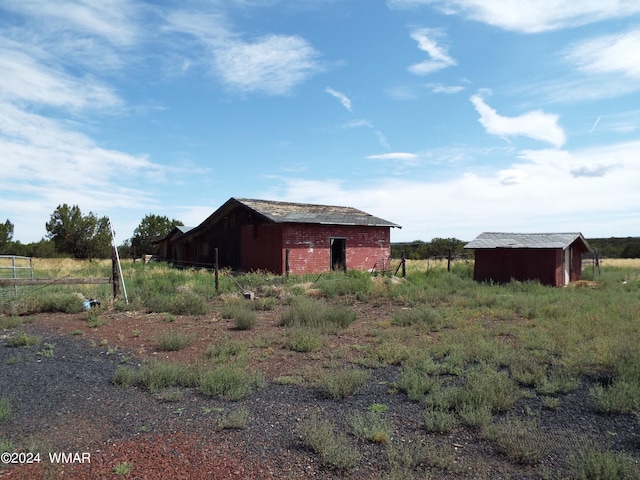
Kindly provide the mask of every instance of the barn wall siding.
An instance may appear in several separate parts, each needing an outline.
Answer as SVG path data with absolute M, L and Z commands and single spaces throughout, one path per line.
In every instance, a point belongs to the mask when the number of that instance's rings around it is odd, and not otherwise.
M 283 270 L 282 235 L 282 225 L 276 224 L 257 224 L 242 226 L 241 238 L 242 246 L 242 268 L 244 272 L 258 271 L 258 270 L 271 272 L 275 274 L 282 274 Z
M 330 238 L 346 238 L 346 259 L 347 269 L 364 270 L 372 268 L 375 263 L 390 256 L 390 229 L 386 227 L 375 227 L 305 224 L 288 224 L 284 226 L 282 245 L 283 251 L 288 248 L 290 252 L 289 256 L 290 272 L 296 274 L 327 271 L 331 270 L 330 261 Z M 282 272 L 285 268 L 283 261 Z
M 513 279 L 518 281 L 539 280 L 542 284 L 555 286 L 562 285 L 562 250 L 546 249 L 476 249 L 475 254 L 474 280 L 481 281 L 492 281 L 498 283 L 507 283 Z

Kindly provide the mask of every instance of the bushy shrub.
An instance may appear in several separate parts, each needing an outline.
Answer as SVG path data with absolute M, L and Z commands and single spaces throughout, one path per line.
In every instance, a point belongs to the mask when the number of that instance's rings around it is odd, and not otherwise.
M 25 332 L 17 332 L 8 338 L 6 342 L 6 347 L 27 347 L 35 345 L 40 342 L 40 338 L 36 336 L 29 334 Z
M 393 425 L 382 415 L 377 413 L 369 412 L 366 414 L 356 413 L 352 415 L 350 421 L 353 432 L 356 437 L 362 439 L 375 443 L 381 444 L 385 444 L 389 442 L 394 430 Z
M 283 312 L 281 317 L 283 325 L 289 327 L 299 327 L 314 328 L 326 333 L 334 333 L 348 326 L 355 320 L 356 314 L 351 309 L 343 307 L 343 308 L 332 307 L 324 301 L 311 298 L 298 296 L 292 298 L 289 307 Z
M 246 397 L 252 393 L 255 388 L 264 386 L 264 379 L 258 374 L 253 374 L 237 367 L 226 365 L 220 365 L 215 367 L 202 369 L 198 374 L 197 385 L 200 392 L 206 395 L 218 397 L 230 400 L 238 400 Z
M 317 415 L 313 415 L 309 418 L 304 420 L 300 423 L 299 430 L 304 443 L 315 452 L 320 455 L 322 462 L 327 466 L 341 470 L 347 470 L 355 467 L 361 462 L 361 456 L 357 449 L 350 444 L 348 438 L 345 434 L 336 432 L 334 424 L 329 420 L 319 418 Z
M 227 335 L 218 342 L 209 346 L 205 353 L 206 357 L 210 359 L 214 364 L 231 363 L 235 364 L 237 366 L 244 365 L 247 363 L 249 355 L 249 350 L 247 345 L 243 342 L 232 340 Z
M 156 393 L 163 389 L 175 386 L 189 386 L 193 384 L 193 373 L 188 367 L 172 363 L 156 361 L 150 361 L 143 364 L 138 373 L 138 382 L 145 386 L 151 393 Z
M 254 311 L 254 303 L 246 300 L 233 300 L 225 303 L 221 311 L 222 318 L 233 320 L 235 327 L 239 330 L 249 330 L 253 328 L 257 322 L 257 317 Z
M 209 306 L 204 298 L 196 294 L 189 292 L 183 292 L 175 293 L 171 294 L 155 294 L 144 298 L 143 302 L 146 309 L 151 312 L 164 313 L 170 313 L 176 315 L 203 315 L 209 312 Z
M 437 331 L 441 329 L 443 325 L 440 313 L 435 309 L 427 305 L 422 305 L 408 309 L 399 309 L 394 315 L 393 324 L 400 326 L 419 325 L 425 326 L 429 331 Z
M 288 340 L 288 345 L 291 350 L 298 352 L 315 352 L 321 350 L 324 344 L 323 340 L 319 334 L 315 332 L 301 328 L 296 328 L 290 332 Z
M 323 379 L 323 386 L 328 395 L 332 398 L 339 399 L 347 397 L 352 395 L 363 386 L 367 383 L 371 376 L 369 371 L 358 369 L 346 369 L 326 374 Z
M 327 275 L 323 275 L 316 283 L 317 288 L 321 290 L 324 295 L 329 298 L 346 295 L 355 295 L 362 300 L 367 297 L 372 289 L 373 283 L 371 279 L 371 275 L 367 272 L 363 272 L 354 270 L 350 270 L 346 274 L 338 273 Z
M 156 340 L 158 349 L 162 351 L 178 351 L 184 349 L 194 341 L 195 335 L 181 332 L 174 330 L 170 330 L 168 331 L 162 332 Z

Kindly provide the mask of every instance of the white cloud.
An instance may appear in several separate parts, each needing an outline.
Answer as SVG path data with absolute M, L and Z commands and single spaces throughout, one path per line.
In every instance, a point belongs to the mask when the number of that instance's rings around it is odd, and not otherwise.
M 322 70 L 317 61 L 320 54 L 302 38 L 293 36 L 270 35 L 252 43 L 240 41 L 231 41 L 223 47 L 219 46 L 215 49 L 214 62 L 217 71 L 226 85 L 245 93 L 265 93 L 269 95 L 287 95 L 298 85 L 314 74 Z
M 6 2 L 2 8 L 28 16 L 33 20 L 40 22 L 41 29 L 58 28 L 62 22 L 65 30 L 73 30 L 79 33 L 95 36 L 115 45 L 129 45 L 134 43 L 139 33 L 135 20 L 137 16 L 138 6 L 134 2 L 127 0 L 57 0 L 53 2 L 46 0 L 22 0 L 15 2 Z
M 61 70 L 48 65 L 54 64 L 56 60 L 48 58 L 47 66 L 37 58 L 22 51 L 25 46 L 12 42 L 4 42 L 0 38 L 0 69 L 3 73 L 3 79 L 0 83 L 0 98 L 11 101 L 26 102 L 75 110 L 85 109 L 110 108 L 121 106 L 121 101 L 117 94 L 109 87 L 101 84 L 91 78 L 78 78 L 70 75 Z
M 387 5 L 391 8 L 405 8 L 429 5 L 433 6 L 446 14 L 458 15 L 505 29 L 527 33 L 533 33 L 583 25 L 613 18 L 620 18 L 640 13 L 640 3 L 635 0 L 616 0 L 612 1 L 592 0 L 582 0 L 578 2 L 573 2 L 565 0 L 520 0 L 516 1 L 502 0 L 387 0 Z
M 620 34 L 603 36 L 588 40 L 572 46 L 565 52 L 565 58 L 583 72 L 592 75 L 601 75 L 605 74 L 622 75 L 628 79 L 636 81 L 640 81 L 640 28 L 632 31 Z
M 352 104 L 350 99 L 344 94 L 338 91 L 337 91 L 330 87 L 326 87 L 325 92 L 326 92 L 339 100 L 342 105 L 350 112 L 352 112 Z
M 415 74 L 422 75 L 426 75 L 451 66 L 456 65 L 456 61 L 448 53 L 446 48 L 438 44 L 438 40 L 442 39 L 444 35 L 440 30 L 434 29 L 422 28 L 412 32 L 411 37 L 418 42 L 418 48 L 430 55 L 430 59 L 410 66 L 409 71 Z
M 499 178 L 499 182 L 504 185 L 514 185 L 522 183 L 524 175 L 522 171 L 518 169 L 507 169 L 499 172 L 498 176 Z
M 227 87 L 242 93 L 261 93 L 274 96 L 288 95 L 299 85 L 314 75 L 325 70 L 320 60 L 321 54 L 301 36 L 270 34 L 254 40 L 244 40 L 241 35 L 233 32 L 232 27 L 222 14 L 204 14 L 184 12 L 174 12 L 166 16 L 167 24 L 165 30 L 191 35 L 208 51 L 208 55 L 200 55 L 192 60 L 199 63 L 209 63 L 213 71 Z
M 414 162 L 420 157 L 417 155 L 412 153 L 400 152 L 390 152 L 390 153 L 371 155 L 367 156 L 366 158 L 374 160 L 397 160 L 405 162 Z
M 426 86 L 430 89 L 432 93 L 453 94 L 463 91 L 465 87 L 457 85 L 449 85 L 451 86 L 436 84 L 427 84 Z
M 549 114 L 539 110 L 529 112 L 516 117 L 505 117 L 498 114 L 495 110 L 485 103 L 482 97 L 478 95 L 474 95 L 470 99 L 473 104 L 480 115 L 479 121 L 485 128 L 488 133 L 502 137 L 523 136 L 546 142 L 551 144 L 557 147 L 561 147 L 566 141 L 566 137 L 564 131 L 558 124 L 558 116 L 553 114 Z
M 274 196 L 282 200 L 349 205 L 401 225 L 403 230 L 392 230 L 392 241 L 428 240 L 434 237 L 455 237 L 469 241 L 483 231 L 581 231 L 588 237 L 638 235 L 640 195 L 637 182 L 640 177 L 640 163 L 633 160 L 640 149 L 640 141 L 577 151 L 565 151 L 554 149 L 525 152 L 508 168 L 478 174 L 470 171 L 446 180 L 435 178 L 425 181 L 388 178 L 382 181 L 361 182 L 354 184 L 334 179 L 316 180 L 281 178 L 274 190 L 263 193 L 269 198 Z M 618 168 L 609 170 L 605 176 L 575 178 L 572 171 L 583 166 L 605 164 L 620 159 Z M 428 208 L 435 200 L 443 208 Z

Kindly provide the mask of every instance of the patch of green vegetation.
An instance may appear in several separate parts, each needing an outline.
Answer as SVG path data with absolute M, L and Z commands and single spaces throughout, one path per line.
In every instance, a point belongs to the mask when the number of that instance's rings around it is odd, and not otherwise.
M 183 365 L 172 363 L 156 361 L 150 361 L 144 363 L 137 373 L 137 383 L 141 383 L 150 393 L 156 393 L 163 389 L 176 386 L 192 386 L 195 382 L 195 376 L 193 371 L 188 367 Z M 126 379 L 130 373 L 119 373 L 119 380 Z M 116 370 L 118 372 L 130 367 L 120 367 Z
M 632 480 L 640 478 L 640 468 L 636 460 L 630 455 L 624 452 L 616 452 L 609 450 L 581 450 L 570 456 L 569 462 L 571 469 L 571 478 L 578 480 L 609 479 Z
M 393 318 L 393 324 L 399 326 L 419 325 L 425 327 L 430 331 L 437 331 L 441 329 L 443 325 L 443 320 L 438 310 L 428 305 L 423 304 L 412 308 L 397 310 Z
M 250 352 L 247 344 L 243 342 L 234 340 L 227 336 L 225 336 L 218 342 L 209 346 L 205 353 L 206 357 L 211 360 L 211 362 L 215 364 L 232 363 L 237 366 L 245 366 L 249 360 Z
M 1 424 L 10 416 L 11 412 L 11 403 L 9 399 L 5 398 L 0 398 L 0 424 Z
M 11 329 L 20 326 L 23 322 L 22 318 L 13 314 L 9 316 L 0 316 L 0 330 Z
M 485 437 L 493 443 L 497 450 L 508 458 L 516 463 L 523 464 L 534 464 L 549 454 L 552 450 L 551 440 L 540 429 L 536 421 L 532 420 L 524 421 L 515 417 L 509 416 L 504 420 L 488 427 L 484 431 Z
M 294 328 L 289 333 L 287 340 L 287 344 L 289 349 L 296 352 L 316 352 L 322 349 L 324 342 L 322 336 L 313 330 L 310 330 L 302 328 Z
M 359 369 L 343 369 L 333 372 L 327 373 L 322 380 L 322 384 L 326 392 L 331 398 L 336 399 L 345 398 L 354 394 L 369 381 L 371 375 L 370 371 Z
M 112 469 L 113 473 L 120 476 L 124 476 L 129 474 L 133 469 L 134 465 L 132 462 L 121 462 L 123 463 L 118 463 L 114 465 Z
M 350 470 L 357 466 L 361 460 L 361 455 L 355 447 L 349 443 L 349 439 L 346 434 L 336 431 L 336 427 L 330 420 L 321 418 L 314 414 L 300 423 L 299 428 L 299 432 L 305 445 L 311 449 L 320 456 L 322 463 L 329 467 L 341 470 Z
M 201 369 L 198 374 L 196 383 L 199 391 L 205 395 L 218 397 L 229 400 L 239 400 L 246 397 L 252 393 L 255 388 L 261 388 L 265 386 L 265 380 L 259 373 L 251 373 L 237 367 L 226 365 L 217 365 L 219 366 Z
M 288 307 L 281 315 L 282 324 L 287 327 L 313 328 L 323 333 L 337 333 L 355 321 L 356 315 L 350 308 L 344 307 L 335 307 L 331 306 L 325 301 L 307 297 L 297 296 L 292 298 Z
M 25 332 L 19 332 L 7 338 L 6 345 L 8 347 L 28 347 L 36 345 L 40 342 L 40 338 L 36 336 L 29 334 Z
M 353 433 L 357 438 L 380 444 L 385 444 L 389 442 L 394 431 L 392 423 L 378 413 L 368 412 L 365 415 L 358 412 L 351 415 L 350 422 Z
M 184 394 L 182 389 L 177 387 L 168 387 L 158 392 L 158 398 L 165 402 L 178 402 L 183 399 Z
M 156 340 L 158 349 L 162 351 L 178 351 L 183 349 L 190 345 L 195 339 L 195 334 L 191 334 L 180 332 L 176 330 L 169 330 L 161 333 Z
M 122 387 L 127 388 L 137 383 L 139 378 L 137 370 L 129 366 L 119 366 L 114 373 L 114 376 L 112 380 L 114 384 Z
M 219 428 L 223 429 L 240 430 L 245 429 L 248 423 L 250 416 L 250 410 L 245 407 L 239 407 L 224 415 L 220 418 L 219 423 Z
M 41 350 L 37 352 L 37 355 L 43 357 L 47 358 L 51 358 L 54 356 L 54 352 L 55 344 L 44 342 Z

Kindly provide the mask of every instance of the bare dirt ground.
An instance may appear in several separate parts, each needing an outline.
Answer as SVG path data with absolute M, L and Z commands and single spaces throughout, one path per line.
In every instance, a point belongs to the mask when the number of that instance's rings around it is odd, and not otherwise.
M 399 367 L 372 368 L 372 378 L 366 386 L 353 396 L 334 401 L 313 384 L 287 385 L 272 381 L 282 376 L 307 377 L 328 368 L 338 368 L 360 354 L 362 346 L 373 340 L 369 334 L 372 325 L 390 320 L 392 312 L 384 307 L 355 303 L 359 319 L 340 335 L 330 336 L 330 346 L 317 353 L 295 353 L 278 342 L 284 335 L 279 309 L 259 313 L 259 323 L 251 330 L 241 331 L 234 329 L 233 323 L 214 314 L 198 317 L 174 317 L 138 312 L 100 311 L 102 326 L 90 328 L 86 313 L 37 315 L 33 321 L 0 333 L 0 397 L 9 398 L 13 412 L 0 428 L 0 439 L 9 439 L 18 451 L 42 451 L 41 463 L 0 466 L 0 479 L 48 478 L 91 479 L 124 478 L 149 479 L 378 478 L 398 478 L 389 470 L 385 446 L 350 438 L 364 456 L 357 468 L 339 472 L 323 465 L 319 457 L 303 445 L 299 431 L 300 422 L 314 412 L 332 420 L 344 431 L 349 431 L 348 418 L 354 412 L 366 412 L 369 405 L 377 403 L 390 407 L 386 414 L 396 427 L 390 444 L 405 444 L 427 437 L 441 461 L 417 466 L 412 472 L 415 478 L 493 479 L 498 478 L 567 478 L 567 451 L 586 441 L 640 454 L 637 419 L 632 415 L 602 415 L 595 413 L 588 400 L 588 389 L 597 379 L 585 379 L 579 389 L 563 396 L 559 409 L 542 409 L 540 398 L 525 398 L 517 405 L 516 414 L 525 417 L 532 411 L 540 412 L 540 424 L 554 447 L 544 459 L 530 466 L 508 460 L 477 432 L 462 425 L 447 434 L 426 434 L 421 415 L 424 407 L 393 388 Z M 139 387 L 121 388 L 112 383 L 113 373 L 120 364 L 137 365 L 150 358 L 194 364 L 204 361 L 206 348 L 225 337 L 248 343 L 253 355 L 248 367 L 263 372 L 268 384 L 239 402 L 221 401 L 188 389 L 178 402 L 167 402 Z M 178 352 L 158 351 L 156 338 L 169 329 L 195 334 L 195 342 Z M 241 407 L 251 412 L 245 429 L 220 429 L 220 417 Z M 5 347 L 7 337 L 17 330 L 40 336 L 40 343 L 32 347 Z M 48 456 L 55 452 L 90 453 L 90 462 L 55 463 Z M 126 463 L 133 467 L 125 475 L 120 469 Z

